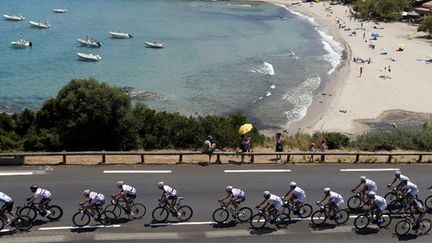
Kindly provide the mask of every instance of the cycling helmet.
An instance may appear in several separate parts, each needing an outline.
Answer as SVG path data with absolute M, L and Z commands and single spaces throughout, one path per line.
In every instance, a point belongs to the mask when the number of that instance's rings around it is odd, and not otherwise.
M 233 186 L 226 186 L 226 188 L 225 188 L 227 192 L 231 192 L 233 188 Z
M 124 184 L 124 182 L 123 181 L 119 181 L 116 183 L 117 187 L 121 189 Z
M 324 193 L 330 193 L 330 190 L 332 189 L 328 188 L 324 188 Z
M 270 196 L 270 191 L 264 191 L 263 194 L 264 198 L 268 199 Z
M 375 197 L 376 193 L 372 191 L 368 192 L 368 197 Z
M 83 195 L 87 197 L 90 193 L 90 190 L 87 189 L 83 191 Z
M 395 177 L 398 178 L 400 177 L 401 173 L 401 171 L 395 171 Z
M 30 188 L 33 193 L 35 193 L 38 187 L 37 185 L 32 185 Z
M 290 181 L 290 187 L 295 188 L 297 186 L 296 182 L 292 181 L 291 183 Z
M 360 178 L 361 182 L 365 182 L 366 180 L 366 176 L 361 176 Z
M 158 188 L 161 189 L 163 188 L 164 184 L 164 182 L 159 182 L 158 184 Z

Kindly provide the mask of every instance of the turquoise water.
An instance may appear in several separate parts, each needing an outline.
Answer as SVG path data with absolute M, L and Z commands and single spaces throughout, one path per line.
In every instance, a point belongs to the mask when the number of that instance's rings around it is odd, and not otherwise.
M 240 5 L 233 2 L 180 1 L 164 0 L 37 0 L 0 0 L 1 14 L 22 14 L 28 19 L 20 22 L 0 20 L 0 109 L 16 111 L 26 107 L 33 108 L 40 107 L 45 99 L 55 96 L 59 89 L 72 79 L 92 77 L 117 86 L 132 86 L 137 91 L 150 91 L 159 94 L 159 99 L 147 102 L 148 106 L 158 110 L 177 111 L 187 115 L 206 114 L 222 115 L 237 112 L 242 113 L 261 127 L 283 126 L 303 116 L 314 91 L 321 82 L 325 81 L 332 66 L 322 37 L 311 22 L 282 8 L 268 4 Z M 76 38 L 94 37 L 103 43 L 101 48 L 93 49 L 80 46 Z M 78 61 L 76 52 L 92 53 L 102 55 L 102 61 L 95 63 Z M 47 20 L 53 25 L 49 30 L 31 28 L 27 20 Z M 33 48 L 13 49 L 9 42 L 23 38 L 33 42 Z M 133 39 L 119 40 L 110 38 L 108 31 L 128 32 L 134 35 Z M 144 40 L 165 42 L 166 49 L 145 49 Z M 64 14 L 53 13 L 52 8 L 65 8 L 69 11 Z

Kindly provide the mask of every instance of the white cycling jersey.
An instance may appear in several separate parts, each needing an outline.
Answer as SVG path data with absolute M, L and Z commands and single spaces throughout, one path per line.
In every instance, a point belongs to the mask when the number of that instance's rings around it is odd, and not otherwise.
M 91 202 L 90 203 L 105 202 L 105 196 L 103 194 L 95 192 L 91 191 L 93 192 L 90 192 L 89 197 L 91 200 Z
M 368 192 L 371 191 L 376 192 L 377 190 L 377 186 L 375 182 L 369 179 L 366 179 L 365 184 L 364 182 L 365 189 L 366 187 Z
M 37 188 L 36 193 L 35 191 L 34 197 L 36 198 L 40 197 L 45 199 L 50 198 L 52 197 L 51 192 L 43 188 Z
M 176 196 L 176 190 L 167 185 L 164 185 L 163 187 L 164 193 L 165 195 L 170 196 Z
M 293 191 L 292 194 L 296 196 L 296 200 L 302 202 L 303 204 L 306 197 L 306 195 L 304 191 L 304 190 L 297 186 Z
M 233 188 L 231 191 L 232 197 L 239 197 L 237 198 L 241 197 L 244 198 L 245 196 L 245 192 L 240 189 L 236 188 Z
M 406 187 L 405 185 L 405 189 L 406 189 L 408 194 L 412 196 L 416 196 L 418 192 L 418 188 L 417 185 L 416 185 L 413 183 L 409 181 L 408 180 Z
M 271 194 L 268 200 L 268 204 L 269 203 L 272 205 L 278 210 L 283 206 L 283 202 L 281 198 L 282 197 L 276 196 L 278 195 Z
M 0 192 L 0 201 L 5 202 L 3 203 L 8 203 L 12 202 L 12 198 L 2 192 Z
M 382 211 L 384 211 L 386 209 L 387 205 L 386 199 L 380 196 L 376 195 L 375 196 L 375 197 L 373 201 L 376 206 Z
M 407 176 L 400 174 L 399 178 L 396 179 L 400 182 L 402 182 L 403 180 L 410 181 L 410 180 Z
M 130 195 L 135 195 L 136 193 L 136 189 L 134 187 L 124 184 L 122 186 L 122 194 L 125 195 L 129 194 Z
M 343 197 L 339 194 L 335 192 L 331 191 L 330 190 L 329 200 L 328 198 L 329 202 L 333 202 L 334 203 L 339 207 L 344 203 Z

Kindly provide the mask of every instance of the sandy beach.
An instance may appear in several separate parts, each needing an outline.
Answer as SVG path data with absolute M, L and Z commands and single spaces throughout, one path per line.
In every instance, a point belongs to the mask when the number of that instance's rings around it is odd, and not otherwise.
M 387 111 L 396 110 L 424 113 L 432 113 L 432 100 L 430 96 L 432 89 L 432 64 L 427 64 L 416 59 L 423 59 L 428 55 L 432 54 L 432 41 L 422 38 L 426 33 L 417 32 L 416 27 L 401 22 L 387 23 L 361 22 L 350 17 L 349 6 L 331 5 L 328 2 L 292 4 L 300 1 L 282 0 L 266 0 L 266 2 L 285 5 L 292 10 L 314 18 L 316 22 L 327 29 L 345 48 L 345 59 L 335 73 L 330 77 L 330 81 L 315 92 L 314 100 L 305 117 L 300 121 L 289 127 L 288 131 L 293 132 L 299 129 L 306 132 L 321 131 L 337 131 L 349 134 L 359 134 L 369 128 L 358 120 L 375 119 Z M 378 34 L 377 40 L 371 40 L 372 33 Z M 403 51 L 397 51 L 399 44 L 403 44 Z M 376 45 L 372 50 L 371 44 Z M 355 63 L 352 58 L 358 59 Z

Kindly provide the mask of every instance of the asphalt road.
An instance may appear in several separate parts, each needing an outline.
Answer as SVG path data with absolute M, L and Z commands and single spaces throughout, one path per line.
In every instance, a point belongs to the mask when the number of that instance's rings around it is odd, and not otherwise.
M 0 190 L 14 198 L 15 206 L 24 205 L 25 198 L 31 195 L 29 186 L 35 183 L 53 192 L 53 203 L 61 206 L 64 210 L 64 215 L 59 221 L 51 222 L 37 220 L 31 232 L 17 232 L 12 230 L 0 233 L 0 242 L 20 242 L 109 241 L 128 242 L 148 240 L 152 241 L 171 242 L 175 240 L 181 242 L 201 241 L 212 242 L 249 242 L 253 240 L 259 242 L 269 241 L 322 242 L 387 242 L 402 241 L 431 242 L 432 235 L 417 236 L 415 235 L 399 238 L 394 234 L 394 224 L 401 219 L 394 219 L 389 228 L 380 230 L 372 226 L 364 231 L 358 232 L 353 229 L 353 218 L 344 225 L 336 226 L 330 224 L 318 229 L 311 227 L 309 221 L 294 222 L 284 229 L 277 229 L 272 226 L 259 231 L 250 230 L 248 223 L 242 224 L 213 225 L 211 215 L 218 206 L 217 199 L 224 195 L 225 185 L 231 185 L 241 188 L 246 192 L 246 201 L 244 205 L 252 208 L 262 201 L 262 191 L 269 190 L 275 194 L 282 195 L 286 193 L 289 182 L 293 180 L 306 191 L 308 202 L 312 204 L 323 197 L 323 187 L 329 187 L 342 195 L 346 201 L 352 195 L 351 190 L 359 181 L 359 176 L 364 175 L 378 183 L 378 195 L 384 195 L 387 191 L 386 185 L 392 181 L 395 169 L 399 169 L 418 185 L 420 190 L 420 197 L 424 199 L 430 193 L 426 188 L 432 184 L 431 174 L 432 166 L 425 164 L 401 164 L 369 165 L 361 164 L 356 165 L 338 164 L 332 165 L 216 165 L 203 166 L 181 165 L 157 166 L 144 165 L 128 166 L 67 166 L 45 167 L 0 167 Z M 119 179 L 137 188 L 139 194 L 137 201 L 145 204 L 148 211 L 142 220 L 129 221 L 123 220 L 109 228 L 100 228 L 74 229 L 71 218 L 76 211 L 84 189 L 90 189 L 104 194 L 107 198 L 117 190 L 115 183 Z M 157 205 L 157 199 L 161 194 L 157 187 L 159 180 L 177 189 L 179 195 L 185 197 L 184 203 L 192 207 L 194 211 L 192 219 L 186 225 L 162 225 L 156 226 L 151 224 L 151 212 Z M 226 170 L 255 170 L 239 173 L 231 173 Z M 262 172 L 266 169 L 275 170 L 285 170 L 282 172 Z M 347 170 L 370 169 L 373 171 L 340 171 Z M 127 169 L 128 173 L 103 173 L 106 172 L 123 172 Z M 97 222 L 90 225 L 98 227 Z M 386 168 L 386 171 L 375 171 Z

